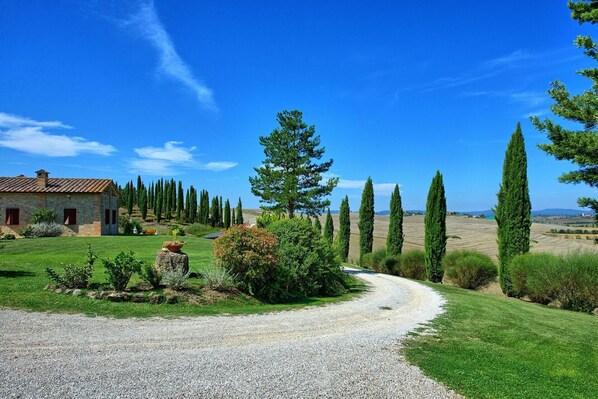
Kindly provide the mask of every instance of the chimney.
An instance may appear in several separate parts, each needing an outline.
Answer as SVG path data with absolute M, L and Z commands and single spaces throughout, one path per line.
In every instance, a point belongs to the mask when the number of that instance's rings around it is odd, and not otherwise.
M 37 187 L 40 188 L 46 188 L 48 184 L 48 178 L 49 172 L 46 171 L 42 169 L 41 169 L 37 171 L 36 170 L 37 180 Z

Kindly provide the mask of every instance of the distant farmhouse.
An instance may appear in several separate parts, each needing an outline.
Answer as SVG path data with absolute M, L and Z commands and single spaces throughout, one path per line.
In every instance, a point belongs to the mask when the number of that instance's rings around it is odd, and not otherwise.
M 58 216 L 57 221 L 76 234 L 86 236 L 114 235 L 118 234 L 118 195 L 114 182 L 110 179 L 76 178 L 49 178 L 49 172 L 42 169 L 36 172 L 37 177 L 29 178 L 22 175 L 15 177 L 0 177 L 0 232 L 17 234 L 27 225 L 32 211 L 43 208 L 54 210 Z

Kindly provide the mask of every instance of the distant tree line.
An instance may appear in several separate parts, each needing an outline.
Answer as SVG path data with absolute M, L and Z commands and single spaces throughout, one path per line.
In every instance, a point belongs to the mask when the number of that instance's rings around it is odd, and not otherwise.
M 174 220 L 187 223 L 198 223 L 218 227 L 227 228 L 232 225 L 243 224 L 242 201 L 239 197 L 236 208 L 231 208 L 229 199 L 223 200 L 222 196 L 215 196 L 210 200 L 210 196 L 207 190 L 197 191 L 192 185 L 184 191 L 183 182 L 172 179 L 161 179 L 145 184 L 139 175 L 135 184 L 131 179 L 124 187 L 117 185 L 119 196 L 119 206 L 125 208 L 128 214 L 132 215 L 134 206 L 137 206 L 143 220 L 147 220 L 149 209 L 153 212 L 158 223 L 164 220 Z

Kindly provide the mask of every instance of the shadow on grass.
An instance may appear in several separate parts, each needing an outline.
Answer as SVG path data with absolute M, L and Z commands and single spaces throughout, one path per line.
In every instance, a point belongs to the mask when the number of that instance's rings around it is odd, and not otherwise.
M 12 278 L 25 277 L 32 277 L 36 275 L 35 273 L 27 271 L 22 271 L 4 270 L 0 270 L 0 277 Z

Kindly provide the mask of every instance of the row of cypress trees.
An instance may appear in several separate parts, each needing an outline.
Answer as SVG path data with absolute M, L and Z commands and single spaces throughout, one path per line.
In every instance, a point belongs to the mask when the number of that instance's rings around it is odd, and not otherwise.
M 497 196 L 498 202 L 494 210 L 497 227 L 499 258 L 499 280 L 502 291 L 509 296 L 514 295 L 508 264 L 512 257 L 530 251 L 531 205 L 529 194 L 527 172 L 527 160 L 521 128 L 519 122 L 509 142 L 505 155 L 502 180 Z M 447 211 L 445 191 L 442 174 L 438 170 L 431 183 L 427 198 L 424 220 L 425 231 L 424 244 L 426 273 L 429 280 L 433 282 L 442 282 L 444 272 L 442 260 L 446 252 L 447 235 L 446 230 L 446 217 Z M 372 179 L 368 178 L 363 191 L 360 209 L 359 229 L 360 233 L 360 262 L 365 254 L 372 252 L 374 220 L 374 196 Z M 403 213 L 400 194 L 397 184 L 391 196 L 390 207 L 390 220 L 386 246 L 387 254 L 395 256 L 401 254 L 404 237 L 402 226 L 403 222 Z M 343 213 L 341 204 L 341 218 Z M 341 236 L 343 223 L 341 222 Z M 348 198 L 346 206 L 348 210 Z
M 184 192 L 182 181 L 169 180 L 162 179 L 152 182 L 147 187 L 138 175 L 136 187 L 131 180 L 122 188 L 118 185 L 120 205 L 126 207 L 128 214 L 132 214 L 134 205 L 137 205 L 143 219 L 147 220 L 148 209 L 153 211 L 156 221 L 159 222 L 163 219 L 170 220 L 175 219 L 180 222 L 195 223 L 227 228 L 235 224 L 243 224 L 242 203 L 241 198 L 238 199 L 237 207 L 232 209 L 229 200 L 223 201 L 222 197 L 217 196 L 213 197 L 210 206 L 210 197 L 207 190 L 200 190 L 198 203 L 198 192 L 192 185 Z

